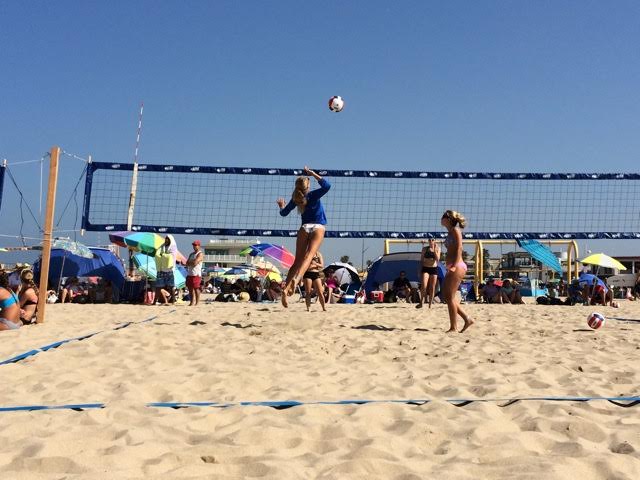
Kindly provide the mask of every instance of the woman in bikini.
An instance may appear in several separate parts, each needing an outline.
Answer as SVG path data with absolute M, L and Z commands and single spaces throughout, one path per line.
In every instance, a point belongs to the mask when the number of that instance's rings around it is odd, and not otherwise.
M 443 215 L 441 221 L 441 225 L 448 229 L 448 234 L 444 243 L 447 248 L 446 259 L 446 274 L 443 289 L 443 296 L 448 308 L 450 323 L 450 328 L 447 333 L 457 332 L 457 316 L 459 315 L 464 321 L 464 325 L 460 332 L 461 333 L 465 331 L 474 323 L 462 309 L 456 295 L 461 282 L 466 274 L 467 266 L 462 259 L 462 238 L 461 231 L 466 225 L 466 220 L 460 213 L 448 209 Z
M 440 248 L 434 239 L 429 239 L 428 244 L 422 249 L 421 256 L 421 270 L 419 273 L 421 277 L 420 292 L 420 300 L 416 307 L 417 309 L 422 308 L 426 298 L 427 292 L 429 296 L 429 308 L 431 308 L 435 292 L 435 287 L 438 277 L 438 265 L 440 258 Z
M 19 328 L 22 324 L 20 318 L 20 309 L 17 295 L 9 288 L 8 275 L 4 272 L 0 272 L 0 331 L 7 330 L 14 330 Z
M 304 170 L 306 176 L 297 177 L 291 199 L 287 204 L 282 197 L 277 200 L 281 216 L 286 216 L 296 207 L 301 215 L 302 225 L 297 234 L 295 261 L 288 272 L 281 298 L 282 305 L 288 307 L 287 297 L 292 295 L 300 281 L 303 273 L 307 271 L 324 238 L 325 226 L 327 222 L 323 206 L 320 200 L 329 190 L 331 186 L 329 182 L 305 165 Z M 318 182 L 321 187 L 310 192 L 310 181 L 308 176 L 313 176 Z
M 322 308 L 322 310 L 326 312 L 325 304 L 323 280 L 324 276 L 323 271 L 324 263 L 322 254 L 318 251 L 315 256 L 314 256 L 308 269 L 303 276 L 305 295 L 305 300 L 307 311 L 310 311 L 312 289 L 315 289 L 318 300 Z
M 22 288 L 19 295 L 19 301 L 21 312 L 21 320 L 23 324 L 27 325 L 35 322 L 38 299 L 38 289 L 34 282 L 34 276 L 32 270 L 23 270 L 21 276 Z

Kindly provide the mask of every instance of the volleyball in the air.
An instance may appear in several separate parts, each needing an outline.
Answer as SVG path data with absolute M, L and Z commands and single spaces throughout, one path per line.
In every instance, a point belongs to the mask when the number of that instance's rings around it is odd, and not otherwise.
M 330 110 L 337 113 L 342 111 L 344 107 L 344 100 L 339 96 L 335 96 L 331 97 L 328 103 L 329 107 Z
M 589 327 L 593 329 L 597 329 L 601 328 L 604 324 L 606 320 L 604 316 L 598 312 L 594 312 L 589 315 L 588 316 L 587 322 Z

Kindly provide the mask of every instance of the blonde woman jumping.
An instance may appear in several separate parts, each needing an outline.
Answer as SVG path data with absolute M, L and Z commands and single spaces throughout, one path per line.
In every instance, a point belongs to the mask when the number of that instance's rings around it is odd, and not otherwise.
M 295 261 L 288 272 L 281 298 L 282 305 L 288 307 L 287 297 L 293 294 L 303 275 L 307 271 L 323 240 L 327 221 L 323 205 L 319 199 L 330 190 L 330 183 L 305 165 L 304 170 L 306 176 L 297 177 L 291 199 L 287 204 L 282 197 L 277 200 L 281 216 L 287 216 L 296 206 L 301 216 L 302 225 L 297 234 Z M 320 188 L 310 191 L 310 182 L 309 175 L 317 180 Z

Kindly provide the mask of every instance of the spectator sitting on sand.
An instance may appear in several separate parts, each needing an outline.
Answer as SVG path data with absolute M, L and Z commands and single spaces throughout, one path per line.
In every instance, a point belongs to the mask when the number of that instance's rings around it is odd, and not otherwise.
M 18 298 L 17 296 L 9 287 L 8 275 L 4 272 L 0 272 L 0 331 L 7 330 L 14 330 L 19 328 L 22 324 L 20 320 L 20 310 Z
M 590 294 L 588 298 L 588 303 L 591 305 L 599 305 L 606 306 L 607 304 L 612 307 L 617 308 L 618 306 L 617 302 L 613 302 L 613 290 L 607 286 L 604 282 L 599 282 L 597 277 L 594 277 Z M 585 294 L 588 290 L 588 285 L 585 285 Z
M 22 286 L 19 297 L 20 308 L 21 310 L 20 317 L 23 324 L 30 324 L 35 322 L 36 318 L 36 313 L 38 301 L 38 289 L 34 281 L 34 276 L 32 270 L 23 270 L 21 274 L 21 280 Z
M 411 284 L 409 280 L 406 276 L 406 271 L 401 271 L 398 277 L 394 281 L 392 287 L 393 293 L 396 298 L 404 298 L 407 303 L 411 303 L 412 289 Z
M 267 279 L 265 285 L 265 293 L 267 298 L 271 301 L 278 301 L 282 293 L 282 289 L 280 284 L 276 281 Z
M 61 303 L 63 304 L 67 302 L 70 303 L 72 302 L 74 297 L 80 295 L 81 291 L 81 286 L 79 285 L 79 281 L 77 277 L 70 277 L 65 283 L 61 290 L 60 299 Z
M 264 290 L 258 277 L 251 277 L 247 285 L 247 291 L 250 296 L 250 300 L 254 302 L 258 302 L 262 301 L 262 298 Z
M 635 284 L 633 288 L 633 295 L 634 299 L 636 299 L 640 298 L 640 273 L 637 274 L 637 275 Z
M 509 279 L 505 279 L 502 286 L 501 291 L 504 294 L 503 297 L 508 303 L 515 304 L 524 304 L 521 294 L 519 286 L 514 282 Z
M 482 296 L 485 302 L 488 303 L 502 304 L 506 301 L 509 302 L 509 300 L 504 292 L 495 284 L 495 280 L 491 277 L 489 277 L 486 282 L 485 286 L 482 290 Z

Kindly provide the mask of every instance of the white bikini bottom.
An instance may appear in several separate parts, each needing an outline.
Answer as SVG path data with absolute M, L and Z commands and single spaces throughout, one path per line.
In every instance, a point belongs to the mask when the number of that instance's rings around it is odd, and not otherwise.
M 305 223 L 307 224 L 302 224 L 301 228 L 305 230 L 307 234 L 310 234 L 317 230 L 321 228 L 324 229 L 324 225 L 320 224 L 319 224 Z

